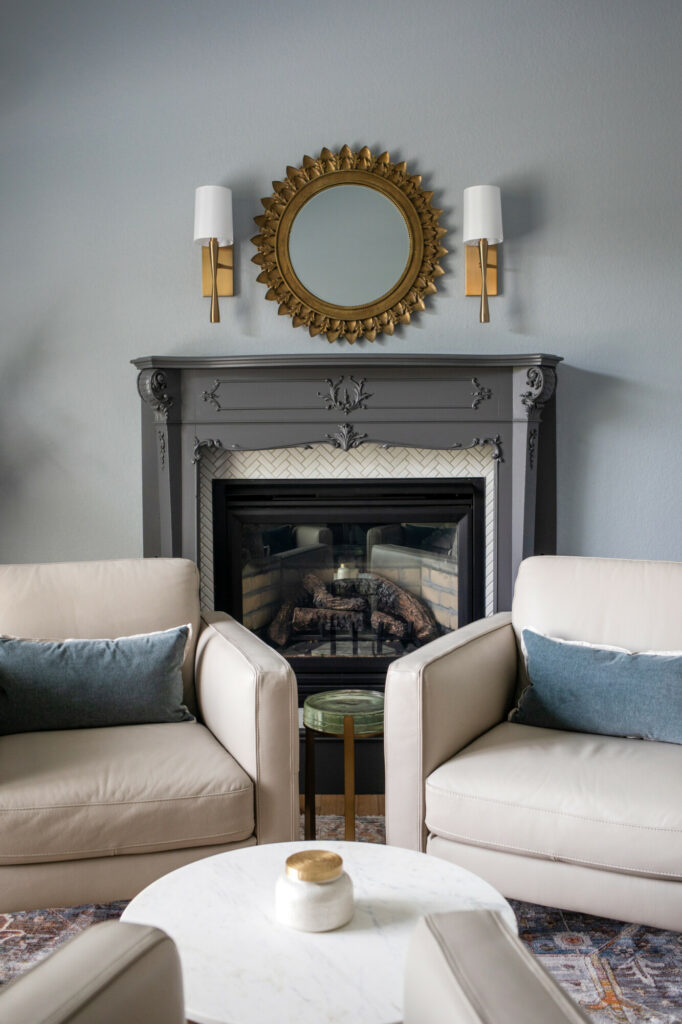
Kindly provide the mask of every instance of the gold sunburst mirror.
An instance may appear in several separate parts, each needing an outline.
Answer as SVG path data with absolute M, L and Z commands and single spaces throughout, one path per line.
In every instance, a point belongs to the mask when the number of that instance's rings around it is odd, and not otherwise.
M 431 206 L 433 194 L 421 188 L 421 176 L 408 174 L 405 162 L 393 164 L 387 152 L 375 157 L 366 146 L 355 153 L 346 145 L 337 154 L 324 148 L 317 160 L 305 155 L 301 167 L 288 167 L 283 181 L 273 181 L 274 194 L 261 200 L 265 211 L 255 219 L 260 231 L 252 240 L 258 250 L 252 261 L 262 268 L 257 280 L 267 286 L 266 299 L 278 302 L 279 314 L 291 316 L 294 327 L 307 327 L 312 337 L 325 334 L 329 342 L 345 339 L 352 344 L 361 337 L 373 342 L 379 333 L 393 334 L 396 324 L 409 324 L 412 314 L 425 308 L 425 296 L 436 292 L 435 278 L 444 273 L 439 261 L 447 251 L 439 242 L 446 230 L 437 224 L 442 211 Z

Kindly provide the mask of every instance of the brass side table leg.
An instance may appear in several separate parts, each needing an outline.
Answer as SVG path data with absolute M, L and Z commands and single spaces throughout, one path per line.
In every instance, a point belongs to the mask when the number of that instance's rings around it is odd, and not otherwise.
M 305 786 L 304 809 L 304 836 L 306 840 L 315 840 L 316 833 L 315 802 L 315 732 L 306 725 L 305 730 Z
M 355 799 L 354 734 L 354 719 L 352 715 L 344 715 L 344 800 L 345 822 L 345 841 L 355 841 Z

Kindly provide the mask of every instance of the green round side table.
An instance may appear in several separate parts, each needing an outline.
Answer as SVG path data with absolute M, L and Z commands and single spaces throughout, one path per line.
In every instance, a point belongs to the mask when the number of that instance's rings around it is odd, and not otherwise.
M 314 745 L 316 733 L 344 737 L 344 789 L 345 841 L 355 841 L 355 760 L 354 741 L 357 736 L 383 736 L 384 712 L 384 696 L 380 692 L 368 690 L 340 690 L 313 694 L 305 699 L 303 717 L 306 739 L 305 794 L 304 808 L 305 836 L 307 840 L 315 840 L 315 776 Z

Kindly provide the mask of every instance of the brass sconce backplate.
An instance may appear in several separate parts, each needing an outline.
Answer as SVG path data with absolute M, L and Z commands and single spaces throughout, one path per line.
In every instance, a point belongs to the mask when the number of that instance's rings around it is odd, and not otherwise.
M 465 296 L 481 296 L 481 272 L 478 247 L 473 245 L 465 245 Z M 487 289 L 488 295 L 498 295 L 498 245 L 490 245 L 488 249 L 487 272 Z
M 219 247 L 218 252 L 219 265 L 217 272 L 217 296 L 234 296 L 233 266 L 234 250 L 232 245 L 227 247 Z M 212 291 L 211 268 L 209 250 L 209 246 L 202 246 L 202 296 L 211 296 Z

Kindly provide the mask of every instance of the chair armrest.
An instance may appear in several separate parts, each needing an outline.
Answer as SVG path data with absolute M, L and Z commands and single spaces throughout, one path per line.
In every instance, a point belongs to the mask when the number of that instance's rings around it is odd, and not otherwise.
M 436 768 L 477 737 L 503 720 L 511 705 L 516 685 L 517 651 L 510 613 L 503 612 L 470 624 L 436 640 L 392 663 L 387 672 L 385 710 L 386 823 L 388 844 L 424 850 L 426 838 L 424 799 L 425 779 Z
M 144 1021 L 148 1024 L 185 1024 L 181 967 L 176 947 L 168 935 L 159 929 L 144 925 L 107 921 L 89 928 L 68 942 L 16 980 L 0 990 L 0 1020 L 17 1024 L 74 1024 L 119 1024 L 123 1021 Z
M 287 661 L 233 618 L 222 613 L 204 614 L 197 646 L 195 669 L 195 685 L 201 717 L 206 726 L 254 781 L 256 833 L 258 843 L 290 841 L 297 837 L 299 820 L 298 783 L 299 742 L 296 677 Z
M 403 1014 L 404 1024 L 524 1024 L 531 1021 L 546 1024 L 588 1024 L 589 1019 L 550 976 L 509 927 L 498 912 L 486 909 L 430 915 L 420 920 L 410 940 L 405 977 Z

